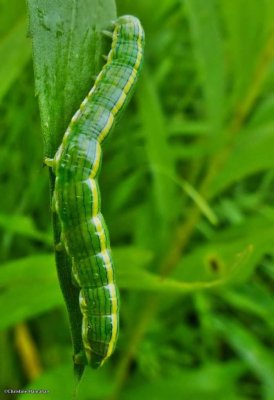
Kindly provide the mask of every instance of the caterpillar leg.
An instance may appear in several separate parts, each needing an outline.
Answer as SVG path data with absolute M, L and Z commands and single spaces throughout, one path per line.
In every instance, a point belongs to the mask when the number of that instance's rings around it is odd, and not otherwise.
M 56 165 L 56 162 L 54 158 L 50 158 L 46 157 L 44 160 L 44 164 L 49 167 L 54 169 Z
M 55 192 L 54 190 L 51 202 L 51 209 L 53 213 L 56 213 L 57 212 L 57 208 L 56 197 Z
M 86 365 L 88 364 L 86 356 L 84 351 L 82 351 L 78 353 L 73 355 L 73 360 L 74 364 L 81 365 Z
M 60 243 L 57 243 L 55 247 L 56 251 L 60 252 L 66 249 L 65 248 L 65 247 L 62 241 L 58 242 Z
M 55 245 L 55 247 L 56 251 L 60 252 L 65 250 L 64 237 L 62 232 L 61 231 L 60 242 Z
M 106 30 L 102 30 L 102 34 L 107 37 L 112 39 L 113 35 L 114 34 L 110 31 Z
M 71 274 L 72 282 L 74 285 L 75 286 L 79 288 L 81 287 L 81 281 L 79 279 L 77 267 L 77 265 L 74 259 L 72 259 L 72 267 Z

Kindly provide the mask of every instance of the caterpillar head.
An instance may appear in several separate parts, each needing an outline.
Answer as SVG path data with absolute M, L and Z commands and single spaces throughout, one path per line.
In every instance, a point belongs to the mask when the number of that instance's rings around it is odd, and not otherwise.
M 122 37 L 126 40 L 140 41 L 140 44 L 144 44 L 145 38 L 145 36 L 144 31 L 140 22 L 139 19 L 133 16 L 129 15 L 125 15 L 118 18 L 115 25 L 116 25 L 115 29 L 116 31 L 118 36 Z

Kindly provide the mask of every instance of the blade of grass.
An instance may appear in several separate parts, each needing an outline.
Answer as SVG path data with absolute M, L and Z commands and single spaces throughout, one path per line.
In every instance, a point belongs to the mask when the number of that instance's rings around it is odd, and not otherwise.
M 92 76 L 97 74 L 102 63 L 102 49 L 103 45 L 101 30 L 106 28 L 116 16 L 114 0 L 69 0 L 65 2 L 61 0 L 27 0 L 30 23 L 30 32 L 32 41 L 36 91 L 38 95 L 43 135 L 45 146 L 45 156 L 53 157 L 69 122 L 74 112 L 78 109 L 81 102 L 88 92 L 93 83 Z M 74 286 L 71 279 L 71 262 L 64 252 L 56 252 L 56 261 L 59 280 L 68 309 L 74 350 L 75 355 L 82 350 L 82 339 L 81 330 L 82 318 L 79 306 L 79 289 Z M 53 214 L 55 245 L 60 241 L 60 228 L 57 216 Z M 80 366 L 75 369 L 76 375 L 80 378 L 85 367 Z M 54 176 L 50 171 L 50 185 L 52 194 L 54 185 Z

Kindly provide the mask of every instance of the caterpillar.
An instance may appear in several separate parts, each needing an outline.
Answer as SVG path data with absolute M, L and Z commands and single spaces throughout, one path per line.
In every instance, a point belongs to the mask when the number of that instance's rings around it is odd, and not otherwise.
M 101 165 L 102 153 L 101 147 L 104 141 L 111 131 L 131 97 L 143 62 L 144 32 L 139 20 L 132 16 L 121 16 L 113 23 L 112 44 L 106 63 L 97 77 L 93 87 L 81 104 L 80 108 L 74 115 L 64 135 L 62 142 L 53 159 L 46 158 L 45 162 L 55 173 L 55 185 L 53 195 L 53 208 L 57 212 L 61 227 L 61 244 L 71 259 L 72 263 L 72 279 L 80 289 L 79 302 L 82 318 L 82 339 L 84 351 L 74 356 L 74 363 L 87 364 L 94 368 L 99 368 L 114 351 L 118 335 L 119 325 L 119 295 L 115 280 L 114 268 L 107 227 L 101 212 L 101 204 L 99 188 L 97 180 Z

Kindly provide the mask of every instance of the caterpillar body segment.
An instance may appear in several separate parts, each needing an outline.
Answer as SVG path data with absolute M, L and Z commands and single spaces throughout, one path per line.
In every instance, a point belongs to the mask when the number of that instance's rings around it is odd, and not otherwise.
M 87 363 L 95 368 L 100 367 L 114 351 L 117 340 L 119 328 L 119 296 L 116 284 L 112 253 L 110 247 L 108 230 L 103 216 L 101 212 L 101 201 L 98 183 L 98 177 L 102 160 L 102 146 L 104 141 L 110 133 L 132 95 L 139 75 L 143 60 L 144 32 L 138 19 L 132 16 L 122 16 L 115 21 L 112 36 L 112 45 L 105 64 L 96 79 L 94 85 L 74 115 L 65 134 L 62 142 L 53 160 L 46 158 L 45 163 L 54 169 L 56 176 L 54 194 L 55 208 L 61 224 L 61 240 L 72 261 L 72 270 L 73 280 L 80 289 L 80 295 L 79 302 L 82 315 L 82 337 L 84 353 L 74 355 L 75 363 Z

